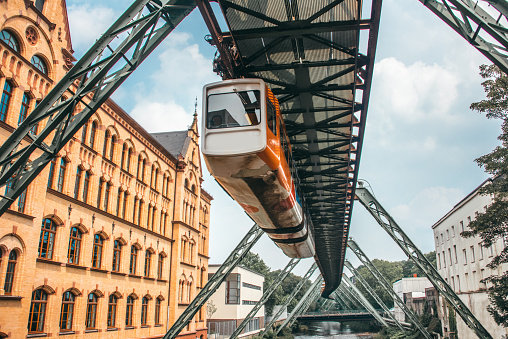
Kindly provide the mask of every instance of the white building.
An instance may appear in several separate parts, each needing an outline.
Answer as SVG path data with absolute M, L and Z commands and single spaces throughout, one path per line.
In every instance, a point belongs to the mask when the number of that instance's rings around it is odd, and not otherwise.
M 487 286 L 479 281 L 495 273 L 500 275 L 508 269 L 508 265 L 503 265 L 494 270 L 486 267 L 493 257 L 501 252 L 505 245 L 503 240 L 499 240 L 489 248 L 483 248 L 480 237 L 464 238 L 460 236 L 461 231 L 468 230 L 468 225 L 479 213 L 483 213 L 492 202 L 492 197 L 478 194 L 478 189 L 492 181 L 488 179 L 459 202 L 444 216 L 432 226 L 434 235 L 438 270 L 441 275 L 469 308 L 480 322 L 494 338 L 502 338 L 507 335 L 508 331 L 497 325 L 486 309 L 490 302 L 486 292 Z M 457 314 L 457 330 L 459 338 L 476 338 L 476 336 L 465 324 Z M 441 295 L 440 302 L 442 312 L 446 317 L 449 313 L 445 308 L 444 300 Z M 445 336 L 448 329 L 448 319 L 442 319 Z
M 395 292 L 405 304 L 417 314 L 421 316 L 426 298 L 426 289 L 433 287 L 433 286 L 427 278 L 423 277 L 413 277 L 411 278 L 403 278 L 393 283 L 393 288 Z M 399 321 L 405 321 L 405 314 L 395 302 L 394 311 L 395 318 Z
M 225 336 L 229 337 L 236 328 L 241 323 L 263 295 L 263 290 L 264 276 L 244 267 L 237 266 L 212 296 L 208 301 L 213 304 L 216 310 L 213 314 L 209 315 L 208 324 L 210 338 L 219 338 Z M 264 307 L 261 307 L 254 317 L 250 320 L 243 333 L 255 333 L 264 327 Z M 209 276 L 213 275 L 221 265 L 209 265 Z

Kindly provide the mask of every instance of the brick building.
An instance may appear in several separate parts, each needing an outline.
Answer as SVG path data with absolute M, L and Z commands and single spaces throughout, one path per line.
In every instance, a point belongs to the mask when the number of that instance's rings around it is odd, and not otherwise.
M 187 131 L 149 134 L 113 101 L 108 100 L 12 205 L 10 210 L 0 218 L 0 338 L 52 337 L 56 336 L 98 338 L 114 338 L 133 337 L 156 338 L 163 335 L 207 280 L 208 262 L 209 214 L 212 197 L 201 188 L 202 179 L 196 115 Z M 0 0 L 0 90 L 0 142 L 4 141 L 60 78 L 72 67 L 73 57 L 65 0 Z M 201 311 L 181 334 L 182 338 L 206 337 L 205 311 Z M 40 121 L 39 129 L 44 127 L 45 121 Z

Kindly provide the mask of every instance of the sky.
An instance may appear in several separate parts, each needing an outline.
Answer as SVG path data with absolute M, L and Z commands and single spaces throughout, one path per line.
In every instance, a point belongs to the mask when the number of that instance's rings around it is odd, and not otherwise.
M 490 62 L 417 0 L 384 0 L 383 5 L 374 73 L 359 174 L 359 178 L 367 180 L 379 201 L 423 252 L 434 251 L 432 225 L 466 195 L 488 177 L 473 160 L 499 145 L 500 124 L 470 110 L 468 105 L 485 98 L 478 66 Z M 200 113 L 203 84 L 221 80 L 211 69 L 215 49 L 203 39 L 208 32 L 199 11 L 195 9 L 166 39 L 111 97 L 149 132 L 185 130 L 191 122 L 196 97 Z M 210 263 L 222 263 L 251 227 L 253 223 L 240 207 L 226 195 L 205 170 L 203 187 L 213 196 L 210 231 Z M 67 0 L 74 54 L 78 59 L 132 2 L 125 0 Z M 371 259 L 398 260 L 406 259 L 405 255 L 359 203 L 355 203 L 350 234 Z M 264 235 L 251 251 L 259 254 L 272 269 L 284 268 L 289 259 Z M 304 275 L 313 259 L 304 259 L 295 269 L 294 273 Z M 347 253 L 347 257 L 355 266 L 359 263 L 352 253 Z

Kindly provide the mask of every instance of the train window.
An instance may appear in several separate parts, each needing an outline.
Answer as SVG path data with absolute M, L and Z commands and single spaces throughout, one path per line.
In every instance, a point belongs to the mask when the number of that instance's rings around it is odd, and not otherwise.
M 235 127 L 256 125 L 260 123 L 260 91 L 254 91 L 237 91 L 230 93 L 213 94 L 208 96 L 207 105 L 207 128 L 211 129 Z
M 276 123 L 276 112 L 275 108 L 268 98 L 267 99 L 267 123 L 268 127 L 273 133 L 275 135 L 277 134 Z

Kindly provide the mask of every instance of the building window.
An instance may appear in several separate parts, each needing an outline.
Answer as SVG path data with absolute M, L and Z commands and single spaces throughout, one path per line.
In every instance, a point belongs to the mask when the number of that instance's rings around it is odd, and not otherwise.
M 106 157 L 108 148 L 108 144 L 110 143 L 111 135 L 111 133 L 107 130 L 105 134 L 105 138 L 103 146 L 103 153 L 102 151 L 103 157 Z
M 121 161 L 121 169 L 125 169 L 125 163 L 127 156 L 128 149 L 128 145 L 126 144 L 124 144 L 123 147 Z
M 94 149 L 96 136 L 97 126 L 98 125 L 96 121 L 93 121 L 91 128 L 90 135 L 89 143 L 90 147 L 90 148 Z
M 240 304 L 240 275 L 238 274 L 229 274 L 226 280 L 226 304 Z
M 138 250 L 134 245 L 132 246 L 131 247 L 130 261 L 129 270 L 129 274 L 136 274 L 136 268 L 138 252 Z
M 108 212 L 108 207 L 111 190 L 112 185 L 109 181 L 108 183 L 107 181 L 106 186 L 104 198 L 104 211 Z
M 115 240 L 114 243 L 113 256 L 112 271 L 119 272 L 120 270 L 120 263 L 122 246 L 120 242 L 117 240 Z
M 45 0 L 35 0 L 35 6 L 41 13 L 42 11 L 44 6 Z
M 103 245 L 104 239 L 99 234 L 95 234 L 94 237 L 93 251 L 92 262 L 92 267 L 96 268 L 100 268 L 101 266 L 101 262 L 103 249 Z
M 82 130 L 81 141 L 82 144 L 85 144 L 86 140 L 87 130 L 88 125 L 86 122 L 83 126 Z
M 441 269 L 441 257 L 439 252 L 437 255 L 438 270 L 439 269 Z
M 446 252 L 442 251 L 443 261 L 443 267 L 446 268 L 446 260 L 445 253 Z
M 162 254 L 159 254 L 158 256 L 158 260 L 157 277 L 158 279 L 162 279 L 163 273 L 163 264 L 164 258 Z
M 472 263 L 475 262 L 475 257 L 474 246 L 470 246 L 471 254 L 471 261 Z
M 87 170 L 84 175 L 83 196 L 82 194 L 82 197 L 84 202 L 86 203 L 88 199 L 88 195 L 90 180 L 91 175 L 90 174 Z
M 126 212 L 128 197 L 129 196 L 128 192 L 124 192 L 124 194 L 123 205 L 121 218 L 125 219 L 126 217 Z
M 454 226 L 452 226 L 451 229 L 452 238 L 455 237 L 455 233 Z
M 42 222 L 40 241 L 38 250 L 38 254 L 39 258 L 52 259 L 54 243 L 56 231 L 56 226 L 54 221 L 50 219 L 44 219 Z
M 483 258 L 484 256 L 482 243 L 480 243 L 478 244 L 479 250 L 479 260 L 483 260 Z
M 25 92 L 23 95 L 21 106 L 20 113 L 18 121 L 18 125 L 20 125 L 26 118 L 27 117 L 30 103 L 30 98 L 28 94 L 28 93 Z
M 60 162 L 60 165 L 58 179 L 57 188 L 58 192 L 63 192 L 65 177 L 67 162 L 62 158 Z
M 14 282 L 15 270 L 17 262 L 17 253 L 15 250 L 11 250 L 10 254 L 9 255 L 8 262 L 5 279 L 4 288 L 4 292 L 7 296 L 12 294 L 13 282 Z
M 83 174 L 83 171 L 78 165 L 77 169 L 75 182 L 74 193 L 74 199 L 78 199 L 79 196 L 80 186 Z
M 452 257 L 451 250 L 452 249 L 448 248 L 448 252 L 450 261 L 449 260 L 450 264 L 451 266 L 453 262 Z
M 70 232 L 70 236 L 68 254 L 68 263 L 75 264 L 77 265 L 79 263 L 80 249 L 82 237 L 82 233 L 80 231 L 77 227 L 72 227 Z
M 141 199 L 139 202 L 138 208 L 139 206 L 137 217 L 137 223 L 140 227 L 141 226 L 142 216 L 142 212 L 144 203 Z
M 65 291 L 62 297 L 62 302 L 60 322 L 60 331 L 68 331 L 72 330 L 72 326 L 73 316 L 75 301 L 75 295 L 69 291 Z
M 142 298 L 142 302 L 141 319 L 141 325 L 147 325 L 147 319 L 148 303 L 149 299 L 146 296 Z
M 31 59 L 31 64 L 40 71 L 44 74 L 47 75 L 48 73 L 47 65 L 46 64 L 40 56 L 34 55 Z
M 116 322 L 116 314 L 117 310 L 118 298 L 113 294 L 109 296 L 108 305 L 108 314 L 107 327 L 110 328 L 115 328 Z
M 101 178 L 99 181 L 98 191 L 97 202 L 97 208 L 101 209 L 102 194 L 103 190 L 103 186 L 105 181 Z
M 131 295 L 127 298 L 126 317 L 126 326 L 132 326 L 133 322 L 133 315 L 134 299 L 132 295 Z
M 6 120 L 7 113 L 12 95 L 12 91 L 13 87 L 12 85 L 9 81 L 5 81 L 1 100 L 0 101 L 0 121 L 1 121 L 5 122 Z
M 465 265 L 467 265 L 467 256 L 466 249 L 463 249 L 464 264 Z
M 6 30 L 2 30 L 0 33 L 0 40 L 1 40 L 16 52 L 20 53 L 20 47 L 19 43 L 17 39 L 13 34 Z
M 44 329 L 44 325 L 47 302 L 48 297 L 46 292 L 42 289 L 38 289 L 33 291 L 32 295 L 30 311 L 29 315 L 28 328 L 28 333 L 42 333 Z
M 111 139 L 111 145 L 109 151 L 109 158 L 112 162 L 114 158 L 115 143 L 116 144 L 117 139 L 115 135 L 113 135 Z
M 118 190 L 117 198 L 116 209 L 116 216 L 120 216 L 121 204 L 122 198 L 122 194 L 123 192 L 120 187 Z
M 160 325 L 161 323 L 161 316 L 160 318 L 161 312 L 161 299 L 162 298 L 158 297 L 155 302 L 155 323 L 156 325 Z
M 461 232 L 464 232 L 464 225 L 463 221 L 459 221 L 461 222 L 458 224 L 460 224 Z
M 138 208 L 139 199 L 135 196 L 134 198 L 133 211 L 133 223 L 137 222 L 136 221 L 136 217 L 137 219 L 136 215 Z
M 24 190 L 23 190 L 18 199 L 17 207 L 17 211 L 21 213 L 24 213 L 25 210 L 26 198 L 27 193 L 27 189 L 26 189 Z
M 151 256 L 152 254 L 148 249 L 145 254 L 145 260 L 144 275 L 145 277 L 149 277 L 150 276 L 151 260 Z
M 86 323 L 86 329 L 95 329 L 96 327 L 96 318 L 97 312 L 98 298 L 96 294 L 92 292 L 88 295 L 87 302 Z
M 454 246 L 454 254 L 455 262 L 457 265 L 458 261 L 457 254 L 457 249 L 455 244 Z

